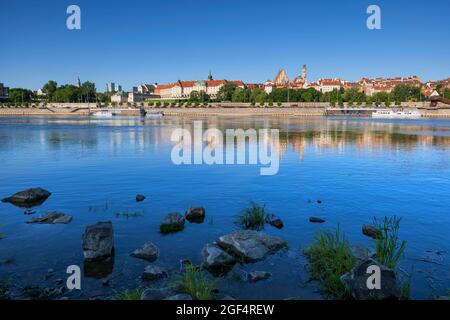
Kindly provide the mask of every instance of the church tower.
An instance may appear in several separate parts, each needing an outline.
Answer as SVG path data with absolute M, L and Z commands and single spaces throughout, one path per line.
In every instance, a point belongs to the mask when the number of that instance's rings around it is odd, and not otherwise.
M 304 82 L 306 82 L 307 78 L 307 69 L 306 65 L 303 65 L 302 70 L 301 77 Z
M 211 71 L 209 71 L 208 78 L 208 80 L 213 80 L 213 77 Z

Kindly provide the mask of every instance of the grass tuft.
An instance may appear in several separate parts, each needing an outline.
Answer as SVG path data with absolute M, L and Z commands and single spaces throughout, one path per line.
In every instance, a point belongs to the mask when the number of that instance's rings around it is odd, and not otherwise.
M 144 290 L 145 289 L 139 288 L 138 288 L 134 290 L 128 290 L 128 289 L 121 291 L 116 292 L 114 296 L 112 297 L 116 300 L 139 300 L 141 299 L 141 295 Z
M 187 293 L 191 296 L 193 300 L 211 300 L 215 299 L 216 281 L 209 279 L 207 275 L 199 268 L 191 264 L 185 264 L 185 270 L 178 280 L 176 278 L 176 284 L 181 285 Z
M 374 224 L 380 232 L 380 236 L 376 240 L 376 249 L 375 254 L 378 261 L 382 264 L 390 268 L 394 268 L 398 265 L 399 261 L 403 254 L 406 248 L 407 242 L 405 241 L 399 241 L 398 234 L 399 231 L 401 218 L 395 217 L 385 217 L 381 220 L 374 218 Z
M 116 212 L 115 215 L 118 218 L 123 217 L 127 219 L 132 218 L 136 218 L 141 217 L 144 215 L 142 211 L 130 211 L 126 210 L 122 212 Z
M 260 230 L 264 228 L 265 220 L 268 214 L 267 210 L 265 209 L 265 205 L 262 206 L 254 202 L 251 202 L 250 206 L 244 209 L 238 217 L 235 223 L 245 229 Z
M 304 252 L 309 260 L 308 269 L 313 279 L 321 281 L 324 293 L 338 299 L 346 299 L 350 297 L 347 290 L 340 280 L 341 276 L 350 271 L 356 264 L 356 260 L 352 254 L 347 237 L 341 235 L 339 227 L 335 231 L 327 230 L 319 232 L 314 241 Z

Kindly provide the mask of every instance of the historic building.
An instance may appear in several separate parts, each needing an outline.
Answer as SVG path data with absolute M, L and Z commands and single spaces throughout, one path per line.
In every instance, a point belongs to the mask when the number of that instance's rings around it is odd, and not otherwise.
M 239 80 L 232 81 L 224 80 L 198 80 L 196 81 L 178 81 L 174 83 L 168 84 L 156 85 L 155 91 L 155 95 L 161 98 L 166 99 L 187 99 L 193 91 L 200 92 L 204 92 L 212 98 L 216 97 L 221 87 L 227 83 L 235 83 L 239 87 L 244 88 L 245 86 L 243 82 Z
M 289 83 L 289 79 L 285 69 L 280 69 L 277 73 L 274 80 L 274 85 L 277 87 L 284 87 L 288 85 Z

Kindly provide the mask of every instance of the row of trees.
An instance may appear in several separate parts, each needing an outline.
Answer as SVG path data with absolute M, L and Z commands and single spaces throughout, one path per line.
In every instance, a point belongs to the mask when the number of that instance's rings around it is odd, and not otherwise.
M 370 97 L 365 95 L 365 93 L 360 91 L 358 87 L 353 87 L 346 90 L 343 89 L 325 93 L 320 92 L 312 88 L 298 90 L 285 88 L 276 88 L 269 95 L 263 90 L 258 88 L 253 90 L 238 87 L 232 83 L 226 83 L 219 91 L 217 98 L 218 101 L 245 102 L 255 103 L 278 102 L 329 102 L 333 104 L 348 103 L 372 103 L 393 102 L 416 101 L 423 101 L 424 97 L 421 92 L 419 87 L 404 85 L 396 86 L 391 93 L 383 92 L 377 93 Z
M 318 91 L 312 88 L 298 90 L 285 88 L 276 88 L 269 94 L 259 88 L 251 90 L 239 87 L 233 83 L 228 83 L 221 87 L 217 95 L 216 101 L 245 102 L 255 104 L 289 102 L 328 102 L 332 104 L 361 104 L 365 103 L 372 104 L 388 104 L 395 103 L 399 104 L 407 101 L 422 101 L 426 99 L 421 93 L 420 88 L 415 86 L 403 85 L 396 86 L 390 93 L 386 92 L 379 92 L 369 96 L 362 92 L 357 87 L 353 87 L 346 90 L 342 89 L 324 93 Z M 190 96 L 189 102 L 207 102 L 212 99 L 204 92 L 193 91 Z
M 9 91 L 9 97 L 7 102 L 15 104 L 27 104 L 33 102 L 39 102 L 43 100 L 47 102 L 95 102 L 99 100 L 96 91 L 95 84 L 89 81 L 85 82 L 79 87 L 72 85 L 63 85 L 58 87 L 57 83 L 51 79 L 43 86 L 42 91 L 46 94 L 43 98 L 36 96 L 31 90 L 22 88 L 11 88 Z
M 72 85 L 63 85 L 58 87 L 56 81 L 50 80 L 44 86 L 42 90 L 46 95 L 46 101 L 51 102 L 96 102 L 97 100 L 96 88 L 94 83 L 87 81 L 82 83 L 80 87 Z

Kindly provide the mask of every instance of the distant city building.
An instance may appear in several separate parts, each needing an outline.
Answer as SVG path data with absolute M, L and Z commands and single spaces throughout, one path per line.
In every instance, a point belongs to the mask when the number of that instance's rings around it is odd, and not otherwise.
M 317 81 L 318 87 L 314 88 L 317 90 L 323 93 L 331 92 L 335 90 L 340 90 L 343 86 L 343 82 L 338 78 L 334 78 L 336 79 L 320 79 Z
M 2 83 L 0 83 L 0 101 L 2 101 L 8 99 L 9 95 L 9 88 L 4 86 L 4 84 Z
M 117 92 L 111 96 L 111 102 L 114 103 L 123 103 L 128 102 L 128 95 L 122 92 Z
M 149 96 L 154 94 L 157 84 L 140 84 L 137 88 L 137 92 L 144 95 L 149 95 Z
M 143 102 L 145 100 L 145 96 L 144 95 L 137 92 L 129 92 L 128 95 L 128 99 L 127 101 L 132 103 Z
M 113 82 L 110 82 L 106 84 L 106 92 L 110 93 L 114 93 L 120 91 L 121 91 L 121 86 L 115 86 L 117 85 Z
M 274 86 L 274 82 L 271 80 L 267 80 L 264 84 L 264 91 L 268 94 L 270 94 L 273 90 Z
M 157 85 L 155 89 L 155 95 L 161 98 L 166 99 L 185 99 L 190 97 L 190 95 L 193 91 L 200 92 L 204 92 L 210 96 L 211 98 L 215 98 L 220 89 L 224 84 L 229 83 L 235 83 L 238 87 L 245 88 L 245 84 L 239 80 L 232 81 L 224 80 L 195 80 L 193 81 L 178 81 L 174 83 L 168 84 Z
M 359 80 L 359 84 L 362 90 L 367 96 L 371 96 L 376 93 L 381 92 L 391 92 L 396 86 L 401 85 L 408 85 L 412 86 L 421 87 L 422 83 L 419 77 L 415 76 L 408 77 L 383 78 L 366 78 L 364 77 Z
M 283 87 L 288 85 L 289 83 L 289 79 L 285 69 L 280 69 L 277 73 L 274 80 L 274 83 L 276 87 Z
M 81 86 L 81 82 L 79 77 L 78 76 L 76 85 L 79 89 Z

